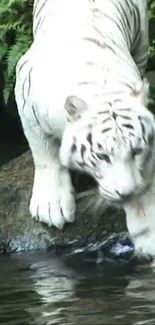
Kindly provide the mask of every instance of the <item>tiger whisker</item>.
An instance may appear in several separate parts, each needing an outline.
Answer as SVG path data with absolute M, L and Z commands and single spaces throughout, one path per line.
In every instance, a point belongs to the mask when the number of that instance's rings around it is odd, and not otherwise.
M 77 200 L 88 196 L 95 195 L 97 193 L 97 189 L 95 186 L 94 188 L 84 191 L 80 193 L 77 193 L 75 196 Z
M 107 206 L 108 205 L 106 200 L 99 194 L 96 187 L 95 187 L 91 189 L 83 192 L 76 195 L 76 200 L 78 200 L 78 211 L 81 216 L 87 212 L 90 213 L 94 216 L 96 215 L 103 214 L 103 213 Z

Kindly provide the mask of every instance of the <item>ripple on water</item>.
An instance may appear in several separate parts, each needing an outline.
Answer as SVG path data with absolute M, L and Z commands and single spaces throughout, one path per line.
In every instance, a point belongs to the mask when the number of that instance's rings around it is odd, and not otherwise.
M 132 324 L 136 325 L 155 324 L 155 270 L 154 266 L 140 266 L 136 265 L 123 273 L 118 272 L 112 273 L 102 264 L 96 266 L 89 263 L 82 264 L 78 258 L 77 261 L 73 259 L 71 264 L 68 260 L 61 256 L 55 256 L 51 252 L 43 253 L 15 254 L 11 256 L 0 258 L 1 267 L 0 270 L 0 325 L 31 325 L 35 324 L 48 325 L 65 324 L 69 325 L 98 324 L 124 324 L 128 325 Z

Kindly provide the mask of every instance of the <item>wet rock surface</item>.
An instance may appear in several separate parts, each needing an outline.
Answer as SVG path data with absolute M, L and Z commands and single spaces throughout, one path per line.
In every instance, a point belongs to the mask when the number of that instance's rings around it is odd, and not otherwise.
M 6 252 L 23 251 L 43 249 L 60 249 L 68 247 L 71 248 L 84 247 L 93 243 L 102 243 L 108 239 L 113 233 L 114 239 L 110 239 L 109 245 L 112 247 L 114 241 L 114 246 L 116 246 L 116 237 L 118 242 L 122 235 L 128 238 L 126 230 L 124 213 L 120 210 L 108 209 L 102 216 L 86 214 L 77 218 L 73 224 L 67 224 L 62 232 L 53 227 L 51 228 L 32 219 L 29 213 L 29 203 L 32 187 L 34 170 L 32 158 L 29 151 L 19 157 L 2 166 L 0 170 L 0 252 Z M 131 241 L 128 247 L 131 252 L 132 247 Z M 106 251 L 108 251 L 106 247 L 107 243 L 105 246 Z M 84 182 L 88 182 L 86 178 Z M 78 204 L 80 205 L 80 200 Z

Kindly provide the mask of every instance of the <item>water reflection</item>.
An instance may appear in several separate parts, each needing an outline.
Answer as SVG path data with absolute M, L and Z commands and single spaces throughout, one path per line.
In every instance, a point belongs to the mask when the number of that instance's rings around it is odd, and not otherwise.
M 13 325 L 30 325 L 44 324 L 42 325 L 59 324 L 75 325 L 84 324 L 128 324 L 140 325 L 147 324 L 155 324 L 155 267 L 143 266 L 135 266 L 123 275 L 118 272 L 113 273 L 105 271 L 104 267 L 77 265 L 76 261 L 70 264 L 64 260 L 61 256 L 57 257 L 49 253 L 44 253 L 32 254 L 16 254 L 9 257 L 0 257 L 1 266 L 0 271 L 0 324 L 4 325 L 8 324 Z
M 130 314 L 136 315 L 136 318 L 133 324 L 138 325 L 149 324 L 149 325 L 153 324 L 154 325 L 155 323 L 155 264 L 154 262 L 150 268 L 149 268 L 145 266 L 137 269 L 137 274 L 133 275 L 130 280 L 129 284 L 126 288 L 125 292 L 126 296 L 133 300 L 133 303 L 131 307 Z

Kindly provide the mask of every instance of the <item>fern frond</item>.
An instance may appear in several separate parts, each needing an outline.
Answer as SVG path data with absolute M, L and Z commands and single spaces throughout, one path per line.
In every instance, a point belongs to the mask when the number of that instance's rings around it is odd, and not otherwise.
M 32 41 L 32 12 L 33 0 L 1 0 L 0 9 L 0 59 L 4 67 L 3 76 L 4 74 L 5 85 L 3 90 L 3 94 L 6 105 L 8 100 L 8 99 L 13 91 L 15 80 L 15 68 L 18 60 L 26 51 L 30 45 Z
M 12 78 L 8 78 L 7 74 L 4 78 L 5 84 L 5 86 L 3 92 L 3 96 L 5 104 L 9 103 L 8 102 L 8 100 L 10 96 L 13 92 L 15 81 L 15 74 Z
M 20 35 L 21 36 L 17 38 L 15 44 L 9 48 L 7 55 L 7 70 L 8 76 L 9 78 L 13 76 L 17 62 L 19 59 L 26 51 L 31 42 L 30 38 L 26 35 L 24 37 Z

